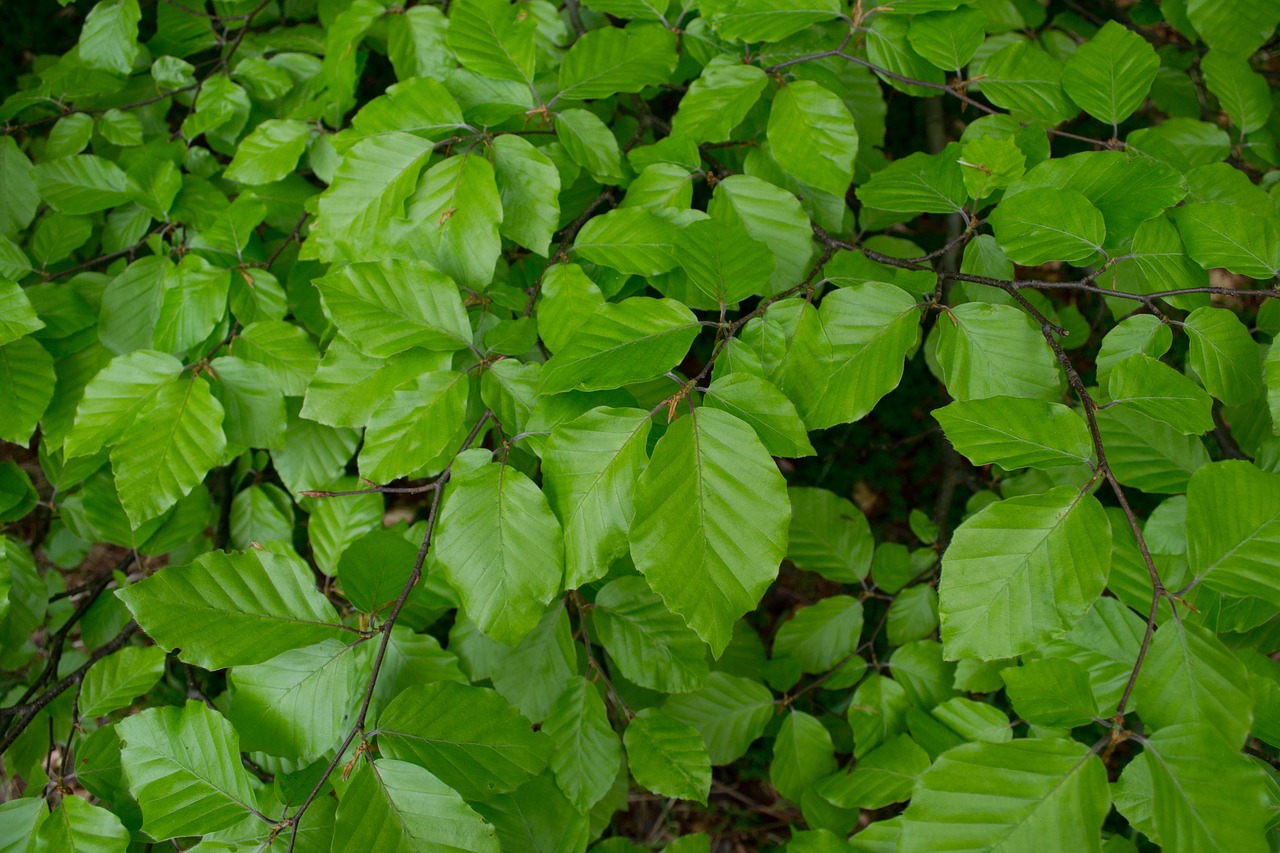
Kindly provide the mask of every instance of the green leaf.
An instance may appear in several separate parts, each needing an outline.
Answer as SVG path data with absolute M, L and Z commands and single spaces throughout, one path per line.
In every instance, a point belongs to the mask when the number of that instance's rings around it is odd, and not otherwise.
M 821 779 L 835 771 L 836 763 L 831 735 L 818 719 L 806 713 L 793 710 L 785 718 L 774 743 L 773 760 L 770 766 L 770 779 L 778 792 L 793 802 L 800 802 L 805 792 Z
M 835 0 L 741 0 L 741 2 L 724 2 L 710 3 L 705 6 L 703 14 L 710 17 L 714 30 L 721 38 L 731 41 L 754 42 L 768 42 L 779 41 L 817 23 L 837 17 L 841 10 Z
M 961 148 L 954 143 L 935 155 L 918 152 L 894 161 L 884 168 L 874 173 L 869 181 L 858 188 L 857 195 L 863 204 L 877 209 L 905 213 L 952 213 L 961 210 L 968 198 L 961 167 L 957 161 Z
M 877 809 L 910 799 L 913 788 L 922 774 L 928 770 L 931 762 L 928 754 L 907 735 L 898 735 L 864 756 L 848 771 L 824 780 L 817 789 L 822 797 L 845 809 Z
M 212 390 L 224 410 L 224 430 L 229 445 L 262 448 L 277 448 L 281 446 L 286 428 L 286 411 L 283 395 L 269 368 L 261 364 L 232 356 L 213 358 L 209 366 L 218 381 Z
M 601 390 L 614 388 L 654 378 L 676 367 L 685 356 L 700 328 L 696 316 L 676 300 L 633 297 L 620 302 L 603 304 L 578 328 L 571 342 L 552 357 L 543 368 L 541 392 L 551 394 L 571 390 Z
M 766 244 L 752 239 L 743 229 L 714 219 L 694 221 L 678 231 L 675 236 L 674 251 L 690 282 L 721 305 L 732 305 L 750 296 L 764 293 L 776 263 Z
M 918 14 L 911 19 L 908 36 L 911 47 L 922 57 L 942 70 L 956 73 L 971 60 L 984 41 L 987 19 L 980 9 L 959 8 L 952 11 L 941 11 Z
M 1186 318 L 1184 325 L 1190 344 L 1188 363 L 1196 371 L 1207 391 L 1227 405 L 1239 405 L 1254 399 L 1262 393 L 1262 371 L 1259 351 L 1248 330 L 1229 309 L 1203 307 L 1195 310 Z
M 1202 442 L 1196 437 L 1183 435 L 1169 425 L 1123 407 L 1097 411 L 1096 416 L 1109 464 L 1119 482 L 1153 493 L 1176 493 L 1185 491 L 1188 479 L 1193 472 L 1210 461 Z
M 1110 374 L 1108 389 L 1113 402 L 1168 424 L 1184 434 L 1197 435 L 1213 429 L 1212 401 L 1207 393 L 1190 379 L 1161 362 L 1142 353 L 1136 353 L 1115 364 Z
M 1175 853 L 1198 851 L 1232 851 L 1236 853 L 1259 853 L 1267 849 L 1264 829 L 1271 812 L 1265 772 L 1210 730 L 1191 725 L 1181 725 L 1163 729 L 1147 739 L 1142 758 L 1150 776 L 1152 822 L 1165 850 Z M 1127 767 L 1121 781 L 1137 765 L 1136 760 Z
M 849 501 L 825 489 L 792 486 L 788 491 L 792 512 L 788 541 L 787 558 L 799 568 L 816 572 L 830 580 L 842 583 L 859 583 L 867 574 L 870 568 L 874 545 L 869 524 L 862 512 Z
M 450 157 L 431 167 L 408 202 L 405 217 L 394 221 L 390 241 L 396 249 L 427 261 L 461 285 L 477 290 L 487 287 L 493 277 L 494 269 L 500 254 L 499 226 L 505 216 L 492 167 L 485 157 Z
M 749 175 L 733 175 L 718 182 L 706 211 L 714 218 L 730 224 L 740 224 L 752 239 L 765 244 L 774 255 L 775 265 L 767 290 L 761 295 L 772 295 L 794 286 L 802 280 L 812 254 L 812 227 L 795 196 L 776 186 Z
M 912 705 L 919 709 L 931 711 L 940 703 L 954 696 L 954 667 L 945 660 L 943 646 L 935 640 L 923 640 L 904 645 L 895 650 L 889 661 L 896 681 L 904 690 Z
M 291 400 L 286 408 L 287 420 L 285 436 L 280 448 L 272 451 L 272 462 L 283 483 L 291 492 L 327 488 L 341 476 L 359 441 L 359 433 L 355 430 L 328 427 L 297 416 L 298 406 Z
M 355 646 L 330 639 L 315 645 L 287 651 L 262 664 L 235 667 L 229 679 L 230 701 L 228 717 L 242 735 L 245 748 L 300 760 L 315 759 L 336 746 L 349 726 L 348 716 L 353 710 L 358 688 Z
M 791 401 L 769 382 L 752 374 L 737 373 L 715 380 L 707 390 L 704 402 L 706 406 L 726 411 L 751 425 L 769 453 L 778 457 L 795 458 L 814 455 L 805 426 Z
M 525 636 L 513 650 L 494 643 L 488 653 L 488 674 L 496 689 L 526 717 L 537 724 L 543 722 L 560 693 L 566 680 L 576 672 L 577 657 L 566 608 L 557 604 L 548 609 L 532 632 Z
M 471 328 L 456 284 L 429 264 L 405 260 L 383 260 L 348 265 L 335 272 L 316 280 L 316 285 L 339 328 L 363 353 L 378 358 L 386 358 L 415 346 L 440 351 L 451 351 L 466 347 L 471 340 Z
M 115 146 L 128 147 L 141 145 L 143 141 L 143 130 L 140 119 L 134 114 L 116 109 L 110 109 L 103 113 L 98 122 L 97 126 L 104 139 Z
M 1020 40 L 1007 45 L 985 60 L 982 67 L 983 77 L 981 84 L 982 93 L 995 105 L 1051 126 L 1075 116 L 1078 111 L 1062 86 L 1063 65 L 1029 40 Z
M 537 401 L 542 365 L 538 363 L 522 363 L 514 359 L 502 359 L 492 364 L 481 378 L 481 398 L 502 424 L 513 433 L 525 430 L 528 420 Z M 531 318 L 522 318 L 512 323 L 526 323 L 529 327 L 530 343 L 524 349 L 531 347 L 536 339 L 536 329 L 532 328 L 533 322 Z
M 1030 849 L 1045 851 L 1100 851 L 1100 830 L 1110 804 L 1105 767 L 1083 744 L 1061 739 L 1030 739 L 999 743 L 969 743 L 945 752 L 921 777 L 905 815 L 899 850 L 905 853 L 921 853 L 943 849 Z M 975 791 L 975 779 L 982 779 L 982 786 Z
M 330 344 L 305 390 L 305 398 L 301 413 L 304 418 L 331 426 L 363 427 L 373 413 L 394 391 L 423 374 L 445 368 L 451 363 L 450 353 L 413 347 L 400 352 L 393 358 L 381 358 L 366 356 L 344 337 L 338 336 Z
M 939 625 L 937 593 L 930 585 L 921 584 L 901 590 L 890 606 L 887 621 L 887 633 L 892 645 L 923 639 L 933 634 Z
M 681 798 L 706 804 L 711 782 L 711 768 L 706 746 L 697 730 L 653 707 L 640 711 L 628 725 L 624 737 L 630 771 L 637 784 L 663 796 Z
M 493 690 L 448 682 L 411 686 L 398 695 L 381 714 L 376 734 L 380 751 L 392 758 L 412 761 L 430 771 L 468 800 L 489 800 L 496 794 L 514 790 L 546 769 L 554 742 L 543 733 L 531 731 L 529 722 Z
M 281 653 L 335 637 L 339 618 L 333 607 L 315 587 L 311 571 L 300 559 L 256 550 L 241 553 L 209 552 L 188 565 L 168 567 L 116 593 L 148 635 L 167 651 L 177 651 L 180 659 L 210 670 L 262 663 Z
M 1110 523 L 1098 500 L 1068 485 L 1042 493 L 992 503 L 961 524 L 943 558 L 943 570 L 939 586 L 941 633 L 948 658 L 975 657 L 985 660 L 1011 657 L 1040 647 L 1070 630 L 1088 611 L 1106 583 L 1110 565 Z
M 590 829 L 588 816 L 579 811 L 557 786 L 551 774 L 544 774 L 511 794 L 481 803 L 474 803 L 477 810 L 498 829 L 502 850 L 554 851 L 559 849 L 580 850 L 587 846 Z M 608 806 L 596 810 L 594 814 L 599 815 L 608 810 Z
M 989 217 L 997 239 L 1011 261 L 1027 266 L 1034 266 L 1050 261 L 1078 262 L 1087 260 L 1100 252 L 1107 233 L 1102 213 L 1082 194 L 1073 190 L 1045 188 L 1032 192 L 1024 192 L 1005 199 Z
M 264 366 L 282 392 L 290 397 L 301 397 L 315 372 L 320 360 L 320 354 L 305 329 L 281 320 L 261 320 L 247 325 L 233 344 L 238 358 Z
M 695 692 L 669 696 L 662 706 L 663 712 L 699 731 L 706 745 L 712 765 L 718 766 L 731 763 L 745 754 L 749 747 L 763 732 L 777 709 L 769 690 L 757 681 L 713 671 L 704 687 Z
M 957 161 L 965 169 L 962 174 L 968 194 L 976 200 L 991 195 L 994 191 L 1005 188 L 1024 174 L 1026 165 L 1026 156 L 1013 138 L 988 136 L 976 138 L 965 144 Z M 983 248 L 983 244 L 974 244 L 979 248 Z
M 627 532 L 632 521 L 635 484 L 646 459 L 646 444 L 651 424 L 647 414 L 639 409 L 615 409 L 601 407 L 555 427 L 543 451 L 544 485 L 548 501 L 559 518 L 564 530 L 566 571 L 565 586 L 571 590 L 605 575 L 613 561 L 627 553 Z
M 567 263 L 558 263 L 550 266 L 544 272 L 541 291 L 537 303 L 538 332 L 549 353 L 559 352 L 572 341 L 582 323 L 604 303 L 604 296 L 600 289 L 586 274 L 579 265 Z
M 671 223 L 643 207 L 619 208 L 589 220 L 579 233 L 574 243 L 574 254 L 590 262 L 607 266 L 623 273 L 646 276 L 654 276 L 672 269 L 678 264 L 673 251 L 676 229 Z
M 238 548 L 251 548 L 254 542 L 291 542 L 295 519 L 291 500 L 285 491 L 272 484 L 253 485 L 237 494 L 232 502 L 230 524 L 232 543 Z
M 1241 134 L 1247 134 L 1264 126 L 1272 110 L 1269 88 L 1266 79 L 1252 71 L 1245 56 L 1217 50 L 1212 50 L 1201 59 L 1201 68 L 1207 88 L 1217 96 L 1223 108 Z
M 35 850 L 74 850 L 78 853 L 124 853 L 128 849 L 130 834 L 118 816 L 105 808 L 88 804 L 86 799 L 77 796 L 65 795 L 58 806 L 40 824 L 34 840 Z
M 1123 320 L 1108 332 L 1104 338 L 1096 360 L 1098 384 L 1105 388 L 1111 371 L 1118 362 L 1134 354 L 1141 353 L 1154 358 L 1160 358 L 1168 351 L 1172 343 L 1172 333 L 1169 326 L 1153 315 L 1137 315 Z
M 906 731 L 906 714 L 911 702 L 902 686 L 892 679 L 873 672 L 856 689 L 848 710 L 848 718 L 853 734 L 855 747 L 854 756 L 860 759 L 877 746 Z
M 580 37 L 564 57 L 559 70 L 560 91 L 553 101 L 561 99 L 582 100 L 604 98 L 619 93 L 637 93 L 647 86 L 655 86 L 669 82 L 678 60 L 675 35 L 666 27 L 653 24 L 634 24 L 624 29 L 609 27 L 593 30 Z
M 1186 205 L 1175 210 L 1174 217 L 1187 252 L 1194 260 L 1206 269 L 1223 268 L 1231 272 L 1261 280 L 1267 280 L 1280 273 L 1280 236 L 1274 223 L 1235 205 L 1212 202 Z
M 27 227 L 34 217 L 40 203 L 40 196 L 34 181 L 34 172 L 31 162 L 21 150 L 12 136 L 6 134 L 0 141 L 0 184 L 5 187 L 6 204 L 0 210 L 0 234 L 10 235 Z
M 332 844 L 341 849 L 360 850 L 417 851 L 439 850 L 498 853 L 501 849 L 495 828 L 474 811 L 457 792 L 426 769 L 407 762 L 389 759 L 358 760 L 359 764 L 339 802 Z
M 458 657 L 452 653 L 441 648 L 439 641 L 429 635 L 413 633 L 409 628 L 397 624 L 393 629 L 387 653 L 375 690 L 375 700 L 384 705 L 411 686 L 444 681 L 466 684 L 470 680 L 462 673 Z
M 803 673 L 820 673 L 831 669 L 854 652 L 859 642 L 863 621 L 862 602 L 850 596 L 834 595 L 797 611 L 793 617 L 779 628 L 775 637 L 772 653 L 773 658 L 791 658 L 799 664 Z
M 574 676 L 552 706 L 543 724 L 543 730 L 557 746 L 549 761 L 559 786 L 582 811 L 590 810 L 609 790 L 622 765 L 622 749 L 618 737 L 611 728 L 604 703 L 597 688 L 580 676 Z
M 502 203 L 501 234 L 539 255 L 549 256 L 550 241 L 559 223 L 560 206 L 558 199 L 561 187 L 560 174 L 551 160 L 520 136 L 503 135 L 495 138 L 492 144 L 494 177 Z
M 129 75 L 138 52 L 138 29 L 141 13 L 137 0 L 105 0 L 96 4 L 86 18 L 80 37 L 78 48 L 79 59 L 89 68 L 122 76 Z
M 742 371 L 760 374 L 791 399 L 801 417 L 811 416 L 826 388 L 831 357 L 831 343 L 822 325 L 820 315 L 807 300 L 796 297 L 774 302 L 768 305 L 763 317 L 753 318 L 731 344 L 725 366 L 732 371 Z M 734 358 L 745 348 L 747 353 Z
M 756 605 L 776 574 L 785 551 L 790 509 L 781 475 L 749 425 L 726 413 L 706 408 L 673 423 L 657 444 L 637 487 L 634 518 L 630 530 L 631 553 L 636 565 L 671 610 L 683 617 L 719 658 L 730 641 L 733 622 Z
M 1248 676 L 1244 667 L 1214 634 L 1201 627 L 1171 620 L 1162 624 L 1156 632 L 1135 686 L 1134 700 L 1145 725 L 1154 730 L 1185 724 L 1215 731 L 1228 744 L 1242 745 L 1251 727 L 1253 719 L 1253 701 L 1248 689 Z
M 1177 204 L 1187 193 L 1187 180 L 1179 170 L 1157 160 L 1120 151 L 1088 151 L 1058 159 L 1046 160 L 1010 185 L 1006 198 L 1028 190 L 1047 188 L 1078 192 L 1103 214 L 1108 242 L 1117 243 L 1134 234 L 1134 254 L 1145 255 L 1152 251 L 1153 238 L 1146 233 L 1139 239 L 1137 233 L 1144 227 L 1161 229 L 1164 219 L 1148 222 L 1168 207 Z
M 341 579 L 343 593 L 355 607 L 365 613 L 373 614 L 392 603 L 398 598 L 413 570 L 418 548 L 397 530 L 375 528 L 352 542 L 343 550 L 336 569 Z
M 1080 663 L 1068 658 L 1043 658 L 1003 669 L 1000 673 L 1006 687 L 1007 694 L 1018 715 L 1029 722 L 1040 726 L 1069 728 L 1084 725 L 1093 720 L 1097 710 L 1097 703 L 1086 671 Z
M 1217 591 L 1234 595 L 1259 597 L 1280 606 L 1280 595 L 1273 580 L 1280 563 L 1280 554 L 1276 547 L 1280 540 L 1280 476 L 1261 471 L 1244 461 L 1228 460 L 1205 465 L 1193 474 L 1187 487 L 1187 511 L 1186 530 L 1188 567 L 1195 583 L 1201 581 Z
M 24 290 L 14 282 L 0 278 L 0 347 L 44 327 L 44 322 L 39 319 Z
M 879 282 L 865 282 L 830 292 L 823 300 L 819 313 L 824 334 L 831 341 L 832 367 L 826 389 L 816 407 L 805 415 L 810 428 L 823 428 L 860 419 L 901 382 L 905 358 L 918 343 L 921 308 L 911 296 L 900 288 Z
M 769 117 L 767 132 L 771 153 L 783 170 L 794 177 L 814 187 L 843 197 L 852 179 L 854 158 L 858 148 L 858 132 L 846 106 L 836 95 L 817 83 L 801 80 L 783 87 L 774 98 Z
M 1280 9 L 1272 2 L 1250 2 L 1246 0 L 1187 0 L 1185 7 L 1187 20 L 1210 48 L 1221 49 L 1230 55 L 1248 57 L 1271 38 L 1280 19 Z
M 909 23 L 905 17 L 876 15 L 866 33 L 866 45 L 867 57 L 873 65 L 877 74 L 887 85 L 917 97 L 935 97 L 937 92 L 936 88 L 909 81 L 919 81 L 936 86 L 943 85 L 945 77 L 937 67 L 915 52 L 909 40 Z
M 100 717 L 129 704 L 133 699 L 150 690 L 164 673 L 165 657 L 163 650 L 156 647 L 126 647 L 102 659 L 91 667 L 83 680 L 79 702 L 80 715 L 89 718 Z
M 211 833 L 230 828 L 249 816 L 256 803 L 248 773 L 240 763 L 239 739 L 229 721 L 197 700 L 180 707 L 150 708 L 116 724 L 123 744 L 121 763 L 129 782 L 129 789 L 142 808 L 144 832 L 158 840 Z
M 532 16 L 505 0 L 462 0 L 449 10 L 448 45 L 463 66 L 486 77 L 532 84 L 536 59 L 535 43 L 536 21 Z
M 1001 396 L 989 398 L 952 403 L 932 413 L 955 449 L 975 465 L 997 464 L 1008 470 L 1024 467 L 1043 469 L 1094 463 L 1093 445 L 1082 416 L 1063 404 Z
M 354 105 L 358 74 L 357 65 L 357 51 L 369 30 L 383 11 L 381 6 L 373 0 L 353 0 L 335 17 L 330 20 L 326 33 L 322 75 L 327 85 L 325 114 L 331 124 L 338 124 L 349 109 Z
M 164 271 L 163 289 L 151 341 L 155 349 L 181 354 L 205 340 L 226 313 L 231 272 L 216 267 L 193 255 L 187 255 L 178 266 L 167 266 Z
M 226 442 L 222 429 L 223 411 L 221 405 L 213 396 L 207 380 L 193 375 L 189 381 L 174 380 L 162 386 L 148 407 L 141 411 L 111 452 L 111 460 L 121 502 L 134 528 L 166 511 L 203 481 L 206 474 L 221 461 Z
M 682 619 L 666 609 L 661 600 L 641 577 L 625 577 L 612 581 L 601 589 L 596 597 L 591 617 L 597 637 L 625 677 L 638 685 L 665 693 L 685 693 L 701 688 L 709 673 L 704 645 Z
M 425 373 L 394 392 L 370 414 L 359 461 L 361 476 L 374 482 L 383 483 L 427 469 L 440 471 L 463 441 L 462 425 L 469 391 L 468 377 L 448 370 Z
M 402 213 L 405 202 L 414 191 L 421 171 L 432 151 L 432 142 L 407 133 L 392 132 L 362 139 L 346 152 L 338 166 L 329 187 L 319 198 L 317 204 L 318 217 L 313 221 L 305 247 L 308 253 L 322 260 L 332 261 L 341 260 L 358 261 L 368 259 L 370 244 Z
M 1062 73 L 1062 84 L 1070 98 L 1092 116 L 1102 122 L 1117 125 L 1129 117 L 1142 105 L 1160 67 L 1160 62 L 1155 50 L 1142 36 L 1112 19 L 1068 58 Z
M 75 422 L 64 443 L 64 452 L 67 458 L 97 454 L 105 447 L 117 444 L 141 412 L 149 408 L 164 387 L 177 377 L 182 368 L 181 362 L 169 355 L 149 350 L 141 350 L 116 357 L 89 382 L 77 407 Z
M 34 170 L 34 177 L 42 199 L 55 209 L 69 215 L 85 215 L 98 212 L 125 203 L 128 199 L 125 174 L 114 162 L 94 155 L 82 154 L 38 164 Z
M 0 823 L 0 841 L 6 853 L 30 850 L 33 839 L 47 816 L 48 810 L 43 798 L 30 797 L 11 799 L 0 805 L 0 815 L 3 819 Z
M 471 450 L 457 457 L 453 474 L 445 493 L 433 550 L 451 586 L 457 590 L 466 614 L 491 638 L 512 646 L 536 627 L 548 602 L 561 590 L 564 572 L 563 538 L 560 525 L 541 490 L 521 472 L 500 462 L 489 462 L 489 450 Z
M 1045 400 L 1059 400 L 1062 378 L 1056 359 L 1029 315 L 1012 306 L 983 303 L 965 303 L 950 309 L 948 316 L 940 321 L 937 354 L 950 394 L 961 401 L 1003 396 Z
M 433 141 L 448 135 L 465 123 L 460 108 L 454 98 L 440 81 L 425 76 L 407 79 L 388 88 L 386 94 L 374 99 L 364 106 L 351 121 L 352 128 L 362 135 L 374 135 L 394 131 L 404 131 Z
M 763 70 L 755 66 L 742 64 L 723 58 L 714 58 L 691 84 L 680 102 L 678 110 L 672 119 L 672 134 L 698 143 L 727 141 L 733 131 L 745 118 L 767 85 L 768 79 Z
M 615 185 L 625 182 L 620 150 L 616 139 L 603 121 L 592 113 L 581 109 L 571 109 L 560 112 L 555 119 L 555 127 L 557 138 L 574 162 L 581 166 L 596 180 L 605 184 Z
M 292 172 L 305 149 L 309 136 L 309 127 L 303 121 L 269 119 L 258 125 L 238 146 L 234 158 L 223 174 L 226 179 L 249 185 L 266 184 L 281 180 Z

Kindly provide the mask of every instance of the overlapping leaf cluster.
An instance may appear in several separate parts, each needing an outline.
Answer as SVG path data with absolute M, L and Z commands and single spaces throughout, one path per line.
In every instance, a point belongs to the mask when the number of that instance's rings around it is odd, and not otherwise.
M 763 760 L 794 850 L 1268 851 L 1280 794 L 1280 349 L 1277 125 L 1270 82 L 1280 4 L 1250 0 L 1168 0 L 1049 13 L 1032 0 L 704 0 L 683 5 L 660 0 L 454 0 L 442 6 L 384 0 L 100 0 L 68 54 L 41 58 L 0 108 L 0 432 L 13 460 L 0 465 L 0 647 L 4 849 L 125 851 L 158 842 L 198 850 L 630 850 L 617 816 L 647 792 L 704 806 Z M 871 417 L 915 360 L 950 399 L 931 414 L 951 452 L 934 517 L 913 511 L 909 541 L 802 474 L 827 429 Z M 781 570 L 820 580 L 784 620 L 756 612 Z M 925 117 L 925 144 L 903 147 L 885 129 L 910 113 Z M 709 849 L 697 834 L 668 849 Z

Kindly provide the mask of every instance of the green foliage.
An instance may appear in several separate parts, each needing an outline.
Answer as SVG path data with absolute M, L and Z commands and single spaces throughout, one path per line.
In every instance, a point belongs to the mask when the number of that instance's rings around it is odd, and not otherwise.
M 76 24 L 79 39 L 27 62 L 0 112 L 0 684 L 0 850 L 408 850 L 758 850 L 1265 851 L 1280 845 L 1280 583 L 1280 152 L 1273 86 L 1280 4 L 1237 0 L 1046 4 L 1022 0 L 761 0 L 401 3 L 396 0 L 80 0 L 55 19 Z

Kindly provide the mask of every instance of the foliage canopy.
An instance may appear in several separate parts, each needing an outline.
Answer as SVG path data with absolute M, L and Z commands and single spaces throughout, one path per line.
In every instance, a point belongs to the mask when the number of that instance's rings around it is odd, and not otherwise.
M 442 6 L 389 0 L 99 0 L 66 54 L 39 57 L 0 107 L 0 523 L 0 747 L 5 775 L 3 850 L 389 850 L 709 850 L 712 837 L 805 851 L 1270 851 L 1280 818 L 1280 347 L 1280 253 L 1274 0 L 1041 4 L 1032 0 L 715 0 L 445 0 Z M 902 480 L 867 484 L 868 457 Z

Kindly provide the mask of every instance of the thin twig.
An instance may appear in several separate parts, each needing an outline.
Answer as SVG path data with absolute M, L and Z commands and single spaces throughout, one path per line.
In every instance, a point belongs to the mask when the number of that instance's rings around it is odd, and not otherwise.
M 382 635 L 356 720 L 318 781 L 303 802 L 292 815 L 284 814 L 278 824 L 281 828 L 292 826 L 289 847 L 290 853 L 295 849 L 301 819 L 314 801 L 356 737 L 364 733 L 368 713 L 395 624 L 410 594 L 420 578 L 436 525 L 444 485 L 450 477 L 454 462 L 452 461 L 436 479 L 425 532 L 412 571 L 386 620 L 379 630 Z M 486 424 L 494 418 L 493 411 L 486 410 L 473 427 L 454 458 L 470 447 L 479 436 Z
M 40 712 L 55 699 L 72 686 L 79 684 L 91 666 L 104 657 L 122 648 L 137 629 L 137 624 L 131 621 L 116 637 L 94 651 L 86 662 L 47 690 L 31 703 L 0 709 L 0 716 L 12 716 L 13 720 L 0 740 L 0 754 L 4 754 Z
M 585 603 L 576 591 L 571 591 L 569 597 L 579 615 L 579 624 L 587 659 L 588 666 L 600 676 L 612 701 L 626 716 L 628 720 L 636 715 L 619 694 L 604 668 L 600 665 L 592 649 L 591 637 L 587 626 L 589 605 Z

